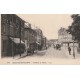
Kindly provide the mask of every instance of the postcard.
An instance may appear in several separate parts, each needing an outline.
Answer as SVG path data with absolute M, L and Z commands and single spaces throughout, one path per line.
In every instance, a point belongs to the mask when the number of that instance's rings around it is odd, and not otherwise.
M 0 17 L 0 27 L 1 25 L 0 29 L 1 33 L 0 40 L 1 44 L 0 49 L 1 47 L 0 58 L 0 64 L 9 65 L 44 65 L 56 65 L 54 64 L 61 65 L 63 64 L 68 65 L 75 65 L 75 64 L 79 65 L 80 63 L 80 14 L 1 14 Z

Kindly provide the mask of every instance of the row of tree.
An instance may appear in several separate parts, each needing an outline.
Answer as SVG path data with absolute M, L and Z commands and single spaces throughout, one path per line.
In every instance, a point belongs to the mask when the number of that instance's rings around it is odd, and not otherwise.
M 72 35 L 73 40 L 76 40 L 79 44 L 79 48 L 80 46 L 80 14 L 75 14 L 71 15 L 71 17 L 73 20 L 72 24 L 69 26 L 67 31 Z

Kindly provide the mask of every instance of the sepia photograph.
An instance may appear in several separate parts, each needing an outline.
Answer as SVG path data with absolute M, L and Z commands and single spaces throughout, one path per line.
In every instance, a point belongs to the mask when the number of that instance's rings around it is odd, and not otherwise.
M 2 14 L 0 15 L 1 19 L 1 51 L 0 64 L 80 64 L 80 14 Z
M 0 0 L 0 80 L 46 80 L 80 80 L 80 1 L 78 0 L 32 0 Z

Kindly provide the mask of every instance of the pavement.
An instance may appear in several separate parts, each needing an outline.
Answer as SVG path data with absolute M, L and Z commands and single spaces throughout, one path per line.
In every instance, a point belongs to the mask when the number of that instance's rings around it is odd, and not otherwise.
M 71 55 L 69 55 L 68 48 L 67 47 L 63 47 L 62 49 L 68 57 L 69 58 L 74 58 L 73 55 L 73 47 L 71 47 Z M 74 50 L 75 55 L 75 59 L 79 59 L 80 57 L 80 53 L 77 52 L 77 47 L 75 47 Z
M 69 55 L 68 48 L 66 47 L 62 47 L 61 50 L 53 49 L 55 48 L 51 47 L 46 51 L 46 54 L 42 57 L 50 58 L 54 58 L 67 59 L 74 59 L 73 54 L 73 47 L 71 47 L 71 55 Z M 80 54 L 77 52 L 77 48 L 76 46 L 74 50 L 75 52 L 75 59 L 79 59 L 80 58 Z
M 27 53 L 25 52 L 21 54 L 21 56 L 19 54 L 18 55 L 14 56 L 14 59 L 18 60 L 18 59 L 21 59 L 21 58 L 29 58 L 29 57 L 41 57 L 41 56 L 44 56 L 47 50 L 41 50 L 41 51 L 38 50 L 38 51 L 34 51 L 34 54 L 31 55 L 27 55 Z M 28 54 L 29 54 L 29 53 Z

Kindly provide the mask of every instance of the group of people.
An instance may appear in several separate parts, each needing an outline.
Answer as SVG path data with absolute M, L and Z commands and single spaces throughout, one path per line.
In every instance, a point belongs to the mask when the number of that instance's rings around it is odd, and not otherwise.
M 61 50 L 61 45 L 59 44 L 57 44 L 53 47 L 60 50 Z M 68 43 L 68 50 L 70 56 L 71 54 L 71 48 Z
M 58 50 L 61 50 L 61 45 L 60 44 L 56 44 L 55 46 L 54 44 L 54 48 Z
M 54 48 L 58 50 L 61 50 L 62 45 L 58 44 L 52 46 L 54 47 Z M 72 52 L 71 47 L 69 44 L 69 42 L 67 46 L 68 46 L 67 49 L 70 56 L 71 54 L 71 50 Z M 72 53 L 74 58 L 75 58 L 75 53 L 76 52 Z

